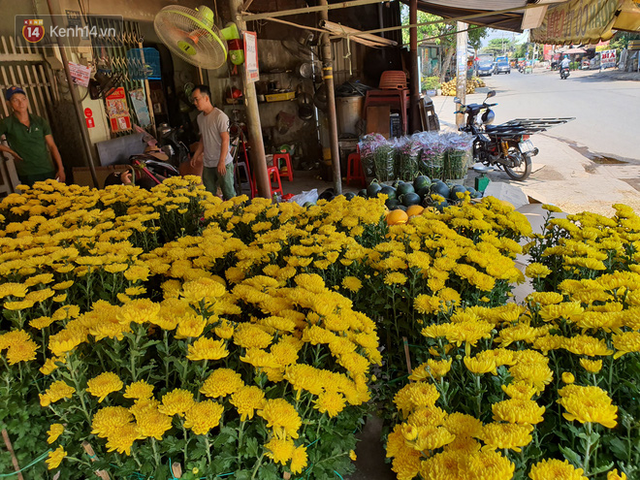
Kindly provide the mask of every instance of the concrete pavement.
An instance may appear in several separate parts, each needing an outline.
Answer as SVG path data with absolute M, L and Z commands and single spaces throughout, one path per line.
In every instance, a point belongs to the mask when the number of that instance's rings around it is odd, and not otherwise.
M 554 204 L 567 213 L 577 213 L 583 211 L 589 211 L 609 216 L 614 212 L 612 205 L 616 203 L 625 203 L 640 212 L 640 164 L 612 160 L 608 163 L 598 163 L 599 159 L 592 160 L 580 152 L 580 148 L 568 141 L 560 140 L 547 133 L 541 133 L 531 137 L 532 142 L 541 152 L 533 158 L 533 170 L 530 178 L 522 182 L 513 181 L 502 171 L 491 172 L 487 175 L 492 182 L 503 182 L 521 188 L 531 201 Z M 432 98 L 443 129 L 456 130 L 453 98 L 440 96 Z M 486 94 L 473 94 L 467 96 L 467 103 L 481 103 L 484 99 Z M 491 78 L 484 80 L 491 88 Z M 476 175 L 471 170 L 469 181 Z M 499 111 L 500 105 L 494 108 Z

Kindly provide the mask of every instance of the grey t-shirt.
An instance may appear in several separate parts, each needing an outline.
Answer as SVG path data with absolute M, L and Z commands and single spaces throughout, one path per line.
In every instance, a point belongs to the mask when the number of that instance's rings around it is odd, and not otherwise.
M 198 125 L 202 138 L 204 149 L 204 166 L 210 168 L 216 168 L 220 159 L 221 147 L 221 132 L 228 132 L 229 128 L 229 118 L 224 112 L 217 108 L 215 108 L 207 115 L 200 113 L 197 118 Z M 233 160 L 229 147 L 226 158 L 225 164 L 230 164 Z

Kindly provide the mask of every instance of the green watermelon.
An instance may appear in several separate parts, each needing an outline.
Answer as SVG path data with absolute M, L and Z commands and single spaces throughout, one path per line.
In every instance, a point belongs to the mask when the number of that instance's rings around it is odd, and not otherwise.
M 463 193 L 463 194 L 467 192 L 467 188 L 462 185 L 454 185 L 450 190 L 449 198 L 456 201 L 460 200 L 457 195 L 457 193 Z
M 379 194 L 385 194 L 387 195 L 389 199 L 393 199 L 397 198 L 397 196 L 396 189 L 390 186 L 385 185 L 380 189 Z
M 421 197 L 416 193 L 408 193 L 401 196 L 401 200 L 403 205 L 407 207 L 414 205 L 419 205 L 421 200 Z
M 435 207 L 441 212 L 442 212 L 444 208 L 449 206 L 449 204 L 446 199 L 440 202 L 436 202 L 432 205 Z
M 358 196 L 365 198 L 365 199 L 368 198 L 367 191 L 366 189 L 362 189 L 358 192 Z
M 398 209 L 402 210 L 406 212 L 407 211 L 407 207 L 401 204 L 400 204 L 395 208 Z
M 414 186 L 410 183 L 406 183 L 402 182 L 404 183 L 399 184 L 396 190 L 398 196 L 403 195 L 410 193 L 415 193 Z
M 430 185 L 428 185 L 423 187 L 418 190 L 416 190 L 416 193 L 423 199 L 426 197 L 428 197 L 430 193 Z
M 449 198 L 450 193 L 450 189 L 443 181 L 439 180 L 431 184 L 430 191 L 431 194 L 436 194 L 441 196 L 445 198 Z
M 421 189 L 430 185 L 431 184 L 431 180 L 427 176 L 421 175 L 414 179 L 413 184 L 414 190 L 417 192 Z
M 367 188 L 367 194 L 369 198 L 373 198 L 377 197 L 382 187 L 381 186 L 375 179 Z
M 353 200 L 351 199 L 355 198 L 356 194 L 352 192 L 348 192 L 344 194 L 344 195 L 347 200 Z
M 400 204 L 399 200 L 395 198 L 389 198 L 391 199 L 387 199 L 385 203 L 386 207 L 391 211 L 397 208 Z

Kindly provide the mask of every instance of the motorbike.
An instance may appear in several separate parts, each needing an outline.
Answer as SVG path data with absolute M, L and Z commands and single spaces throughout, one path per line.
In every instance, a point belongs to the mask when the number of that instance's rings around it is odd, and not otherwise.
M 511 179 L 522 181 L 530 175 L 532 168 L 531 156 L 536 156 L 539 152 L 529 139 L 526 128 L 516 123 L 508 122 L 502 125 L 491 126 L 496 114 L 490 109 L 498 104 L 486 102 L 495 95 L 495 91 L 490 90 L 482 104 L 474 104 L 464 105 L 458 97 L 454 97 L 454 103 L 458 105 L 458 110 L 454 113 L 467 115 L 466 121 L 458 130 L 474 135 L 473 148 L 473 158 L 475 162 L 480 162 L 488 166 L 496 166 L 504 170 Z
M 563 80 L 568 78 L 570 74 L 570 69 L 567 67 L 561 67 L 560 72 L 560 76 Z

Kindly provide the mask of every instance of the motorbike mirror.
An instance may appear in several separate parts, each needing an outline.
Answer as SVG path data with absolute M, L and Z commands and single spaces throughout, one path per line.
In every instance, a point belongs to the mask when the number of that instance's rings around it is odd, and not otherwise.
M 493 90 L 489 90 L 487 93 L 487 98 L 490 98 L 495 96 L 496 94 L 497 93 Z
M 453 100 L 455 104 L 461 104 L 461 100 L 456 96 Z

